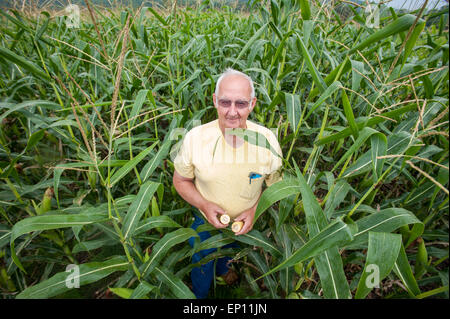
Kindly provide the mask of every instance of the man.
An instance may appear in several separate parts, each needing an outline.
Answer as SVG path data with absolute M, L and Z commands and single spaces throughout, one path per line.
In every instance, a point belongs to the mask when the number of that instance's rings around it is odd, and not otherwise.
M 173 177 L 173 185 L 182 198 L 198 209 L 203 217 L 212 225 L 219 230 L 228 226 L 221 223 L 219 219 L 221 215 L 226 213 L 235 221 L 243 221 L 243 228 L 234 234 L 238 236 L 245 234 L 252 229 L 254 217 L 264 181 L 268 187 L 281 179 L 279 171 L 282 164 L 280 147 L 276 137 L 269 129 L 247 120 L 256 103 L 253 81 L 245 74 L 232 69 L 227 69 L 219 78 L 216 84 L 216 90 L 213 96 L 213 102 L 218 114 L 218 119 L 200 126 L 195 127 L 186 134 L 179 152 L 174 161 L 175 171 Z M 194 292 L 197 298 L 206 298 L 211 283 L 214 276 L 214 268 L 213 261 L 193 269 L 191 276 Z M 275 155 L 267 148 L 249 143 L 234 135 L 228 134 L 235 128 L 247 129 L 253 132 L 257 132 L 266 138 L 272 147 L 280 156 Z M 232 258 L 224 257 L 217 261 L 217 274 L 221 275 L 228 272 L 227 262 Z M 193 263 L 197 263 L 204 257 L 216 249 L 210 249 L 199 252 L 193 256 Z M 195 220 L 191 227 L 195 229 L 204 222 L 200 215 L 195 214 Z M 208 232 L 200 232 L 199 235 L 202 242 L 211 236 Z M 192 237 L 190 243 L 192 247 L 194 242 Z

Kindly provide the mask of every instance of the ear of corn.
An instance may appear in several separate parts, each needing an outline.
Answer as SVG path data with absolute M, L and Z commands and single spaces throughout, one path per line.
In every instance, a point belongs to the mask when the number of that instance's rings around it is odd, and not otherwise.
M 231 227 L 232 231 L 236 233 L 240 231 L 242 228 L 244 223 L 241 221 L 237 221 L 233 222 L 233 223 Z
M 229 215 L 225 214 L 222 214 L 220 217 L 220 222 L 223 224 L 227 224 L 225 225 L 229 224 L 230 220 L 231 220 Z

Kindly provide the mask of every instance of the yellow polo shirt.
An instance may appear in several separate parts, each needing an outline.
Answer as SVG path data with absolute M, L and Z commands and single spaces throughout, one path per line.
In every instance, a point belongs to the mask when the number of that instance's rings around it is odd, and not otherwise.
M 194 183 L 197 189 L 206 200 L 216 203 L 229 214 L 231 218 L 235 218 L 241 213 L 255 204 L 261 194 L 263 182 L 268 186 L 282 179 L 278 170 L 282 167 L 282 152 L 276 137 L 269 129 L 247 120 L 246 124 L 248 130 L 259 132 L 266 138 L 272 147 L 280 157 L 276 156 L 268 149 L 262 146 L 257 146 L 245 141 L 240 147 L 235 148 L 227 143 L 219 127 L 218 120 L 210 122 L 192 129 L 185 135 L 182 145 L 174 161 L 175 170 L 182 176 L 188 178 L 194 178 Z M 255 178 L 248 177 L 253 173 Z

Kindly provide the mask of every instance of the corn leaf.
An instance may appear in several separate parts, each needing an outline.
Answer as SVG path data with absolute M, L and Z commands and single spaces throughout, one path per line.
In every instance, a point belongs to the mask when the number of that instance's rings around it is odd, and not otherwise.
M 354 117 L 353 111 L 350 104 L 348 97 L 345 91 L 346 90 L 342 90 L 342 100 L 344 112 L 345 115 L 351 131 L 355 139 L 357 139 L 359 135 L 359 130 Z
M 233 236 L 235 240 L 241 242 L 254 246 L 263 248 L 266 251 L 270 252 L 272 255 L 276 256 L 280 256 L 283 254 L 282 253 L 275 244 L 266 237 L 261 234 L 260 232 L 255 229 L 252 229 L 251 231 L 245 234 L 237 236 Z
M 314 82 L 317 86 L 321 92 L 324 92 L 327 87 L 327 85 L 318 71 L 307 48 L 303 42 L 302 38 L 297 32 L 298 42 L 299 40 L 301 50 L 307 66 L 309 70 Z
M 342 298 L 347 299 L 351 297 L 350 290 L 343 269 L 342 260 L 337 247 L 332 247 L 315 257 L 315 261 L 319 275 L 321 279 L 325 298 L 329 298 L 338 299 Z M 323 230 L 327 227 L 328 223 L 324 214 L 314 194 L 296 165 L 297 175 L 298 179 L 305 212 L 307 225 L 311 240 Z
M 400 33 L 409 29 L 413 24 L 417 17 L 411 14 L 406 14 L 395 20 L 390 24 L 375 32 L 366 38 L 360 43 L 355 46 L 349 50 L 347 54 L 352 54 L 357 50 L 361 50 L 372 44 L 374 44 L 391 36 L 392 35 Z M 423 23 L 423 19 L 419 19 L 418 23 Z
M 374 286 L 380 286 L 381 281 L 391 272 L 398 257 L 402 242 L 401 234 L 393 234 L 382 232 L 369 232 L 367 256 L 365 266 L 359 282 L 355 297 L 357 299 L 365 298 Z
M 254 221 L 256 221 L 261 215 L 267 209 L 276 202 L 291 195 L 299 193 L 300 189 L 298 183 L 295 179 L 291 178 L 286 178 L 281 181 L 274 184 L 267 188 L 262 194 L 259 200 L 257 208 L 255 214 Z
M 44 70 L 32 62 L 28 59 L 24 57 L 20 56 L 15 53 L 4 47 L 0 47 L 0 55 L 4 58 L 16 64 L 24 69 L 29 72 L 33 74 L 44 81 L 50 81 L 51 79 L 44 71 Z
M 134 232 L 135 235 L 145 232 L 151 229 L 164 227 L 173 228 L 178 228 L 183 227 L 177 223 L 172 219 L 168 216 L 162 215 L 160 216 L 153 216 L 143 220 L 139 222 L 139 224 L 136 228 Z
M 166 255 L 170 248 L 171 248 L 177 244 L 187 241 L 191 237 L 198 237 L 197 232 L 191 228 L 182 228 L 169 233 L 168 233 L 161 238 L 154 246 L 151 254 L 147 262 L 141 266 L 141 272 L 144 278 L 151 273 L 157 266 L 160 260 Z
M 166 140 L 162 145 L 155 156 L 145 165 L 141 171 L 140 176 L 142 181 L 145 182 L 152 174 L 155 170 L 161 163 L 166 157 L 170 150 L 170 149 L 172 142 L 171 140 Z
M 414 214 L 407 210 L 402 208 L 388 208 L 362 218 L 356 221 L 358 228 L 358 232 L 354 236 L 354 241 L 346 248 L 351 248 L 366 243 L 368 240 L 368 235 L 369 231 L 376 232 L 390 232 L 394 231 L 402 226 L 412 224 L 418 224 L 419 229 L 417 230 L 417 234 L 423 233 L 424 225 Z
M 58 214 L 35 216 L 21 220 L 14 225 L 11 231 L 10 241 L 12 258 L 14 262 L 22 271 L 26 272 L 19 260 L 15 252 L 14 241 L 22 235 L 30 232 L 37 231 L 70 227 L 77 226 L 83 226 L 104 221 L 108 219 L 106 212 L 104 213 L 90 213 L 66 215 L 56 215 Z
M 288 119 L 290 124 L 293 131 L 296 131 L 298 125 L 300 120 L 301 113 L 301 109 L 300 96 L 295 94 L 293 94 L 285 93 L 285 98 L 287 113 Z
M 155 272 L 158 279 L 166 285 L 177 298 L 184 299 L 194 299 L 196 298 L 192 291 L 183 283 L 183 281 L 168 270 L 162 267 L 155 267 Z
M 97 281 L 117 271 L 124 271 L 128 269 L 129 265 L 127 259 L 123 256 L 115 256 L 108 260 L 101 262 L 92 262 L 79 265 L 79 274 L 77 275 L 73 271 L 73 280 L 70 276 L 71 272 L 60 272 L 49 279 L 27 288 L 15 297 L 18 299 L 44 299 L 57 296 L 73 288 L 69 288 L 71 283 L 68 286 L 67 282 L 72 280 L 75 281 L 79 280 L 79 285 L 80 287 Z
M 231 243 L 235 241 L 235 239 L 223 233 L 219 233 L 205 240 L 198 245 L 194 247 L 195 252 L 198 252 L 205 249 L 218 248 Z
M 401 244 L 400 251 L 396 262 L 393 269 L 396 274 L 398 278 L 400 278 L 411 297 L 415 297 L 421 293 L 420 289 L 414 276 L 406 254 L 403 244 Z
M 387 139 L 385 135 L 381 133 L 376 133 L 371 136 L 371 154 L 372 164 L 374 176 L 374 180 L 378 180 L 378 177 L 381 175 L 385 159 L 379 159 L 376 157 L 385 156 L 387 151 Z
M 341 220 L 337 220 L 331 223 L 320 232 L 305 243 L 300 249 L 296 250 L 293 254 L 267 273 L 264 274 L 264 276 L 268 275 L 294 265 L 305 260 L 323 253 L 330 248 L 350 242 L 353 238 L 352 233 L 356 232 L 356 229 L 352 229 Z
M 147 294 L 156 289 L 156 287 L 152 285 L 145 281 L 142 281 L 133 291 L 129 298 L 130 299 L 148 299 L 146 296 Z
M 151 152 L 158 142 L 158 141 L 139 153 L 138 155 L 128 162 L 111 176 L 110 180 L 110 184 L 111 186 L 115 184 L 122 178 L 130 171 Z
M 128 238 L 133 235 L 136 228 L 142 215 L 148 208 L 151 200 L 154 194 L 159 187 L 162 186 L 160 183 L 156 183 L 152 181 L 148 181 L 140 187 L 140 189 L 136 197 L 131 204 L 129 209 L 124 219 L 123 224 L 122 230 L 124 238 Z

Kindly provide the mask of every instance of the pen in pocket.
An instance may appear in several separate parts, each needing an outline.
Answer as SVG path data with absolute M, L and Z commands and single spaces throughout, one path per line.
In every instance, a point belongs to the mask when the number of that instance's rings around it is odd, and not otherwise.
M 249 174 L 249 184 L 251 184 L 251 180 L 254 179 L 262 177 L 262 175 L 257 173 L 252 172 L 250 173 Z

